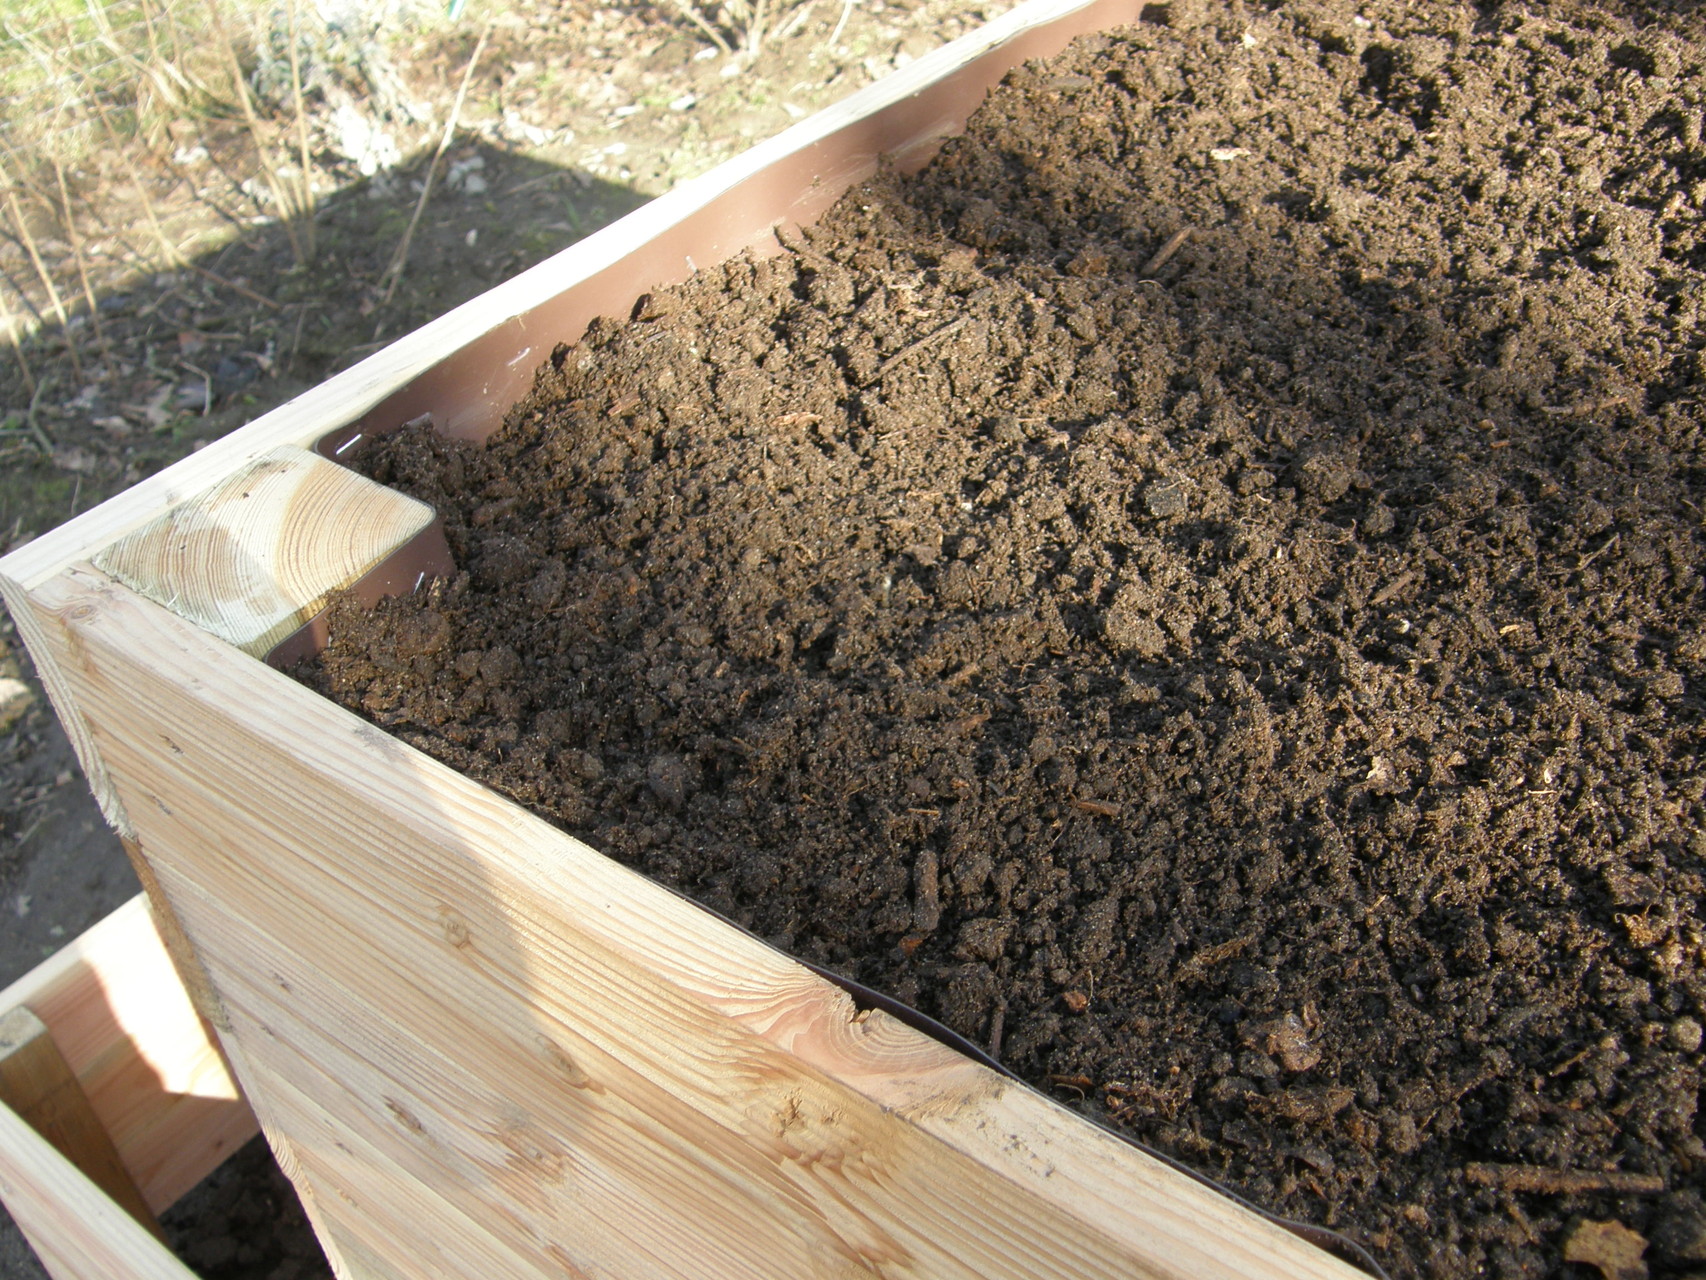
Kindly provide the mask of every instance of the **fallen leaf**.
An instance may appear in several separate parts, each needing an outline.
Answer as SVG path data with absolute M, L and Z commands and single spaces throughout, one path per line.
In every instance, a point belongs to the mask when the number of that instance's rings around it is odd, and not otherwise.
M 174 415 L 166 406 L 174 394 L 175 387 L 168 384 L 158 387 L 150 397 L 140 405 L 129 407 L 130 411 L 140 416 L 152 430 L 158 430 L 168 424 Z
M 83 474 L 94 471 L 98 465 L 98 459 L 92 453 L 78 445 L 59 445 L 53 451 L 53 460 L 60 469 L 74 473 Z
M 1304 1023 L 1293 1013 L 1282 1017 L 1247 1026 L 1240 1036 L 1245 1046 L 1278 1057 L 1281 1066 L 1288 1072 L 1300 1072 L 1309 1070 L 1318 1064 L 1322 1056 L 1321 1050 L 1313 1044 Z
M 1577 1225 L 1564 1244 L 1563 1256 L 1565 1261 L 1581 1263 L 1598 1268 L 1606 1280 L 1646 1280 L 1649 1271 L 1642 1257 L 1648 1243 L 1643 1236 L 1615 1220 L 1603 1221 L 1584 1220 Z
M 28 685 L 21 680 L 4 676 L 0 681 L 0 733 L 6 732 L 29 711 L 34 702 L 33 695 Z

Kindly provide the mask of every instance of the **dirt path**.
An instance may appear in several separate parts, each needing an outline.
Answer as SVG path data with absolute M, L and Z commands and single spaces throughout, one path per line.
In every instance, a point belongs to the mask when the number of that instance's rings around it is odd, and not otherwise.
M 318 680 L 383 725 L 797 953 L 917 1003 L 1036 1081 L 1285 1213 L 1352 1231 L 1397 1275 L 1558 1275 L 1633 1232 L 1654 1275 L 1686 1275 L 1706 1263 L 1697 1108 L 1706 989 L 1702 949 L 1703 405 L 1704 48 L 1681 18 L 1640 27 L 1603 10 L 1363 3 L 1215 9 L 1174 1 L 1147 24 L 1012 76 L 964 138 L 919 178 L 872 183 L 781 257 L 713 272 L 564 351 L 489 450 L 400 436 L 363 464 L 444 510 L 465 575 L 432 596 L 345 618 Z

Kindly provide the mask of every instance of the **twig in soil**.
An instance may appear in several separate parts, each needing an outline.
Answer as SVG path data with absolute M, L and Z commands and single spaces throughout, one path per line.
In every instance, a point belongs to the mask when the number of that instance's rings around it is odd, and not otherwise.
M 999 1060 L 1003 1037 L 1007 1003 L 1004 998 L 996 1002 L 992 1012 L 987 1051 L 990 1057 Z
M 14 838 L 14 846 L 23 846 L 47 820 L 50 815 L 45 813 L 40 815 L 26 828 Z
M 1541 412 L 1554 417 L 1571 418 L 1586 417 L 1598 412 L 1620 406 L 1629 409 L 1633 408 L 1629 395 L 1625 392 L 1594 401 L 1571 405 L 1558 406 L 1548 405 L 1541 407 Z
M 1142 269 L 1140 276 L 1152 277 L 1165 265 L 1184 244 L 1192 233 L 1193 228 L 1185 227 L 1168 238 Z
M 1604 545 L 1586 556 L 1579 559 L 1576 567 L 1577 571 L 1584 569 L 1600 556 L 1617 545 L 1622 535 L 1618 532 L 1613 534 Z
M 192 261 L 186 261 L 181 264 L 212 283 L 232 291 L 270 310 L 278 311 L 283 309 L 281 304 L 237 282 L 222 276 Z
M 854 4 L 854 0 L 843 0 L 841 12 L 836 25 L 825 45 L 826 49 L 833 50 L 847 24 Z
M 1465 1166 L 1464 1175 L 1469 1182 L 1506 1191 L 1545 1194 L 1579 1194 L 1600 1192 L 1628 1195 L 1660 1194 L 1665 1190 L 1665 1180 L 1659 1176 L 1614 1171 L 1560 1170 L 1538 1166 L 1471 1163 Z
M 703 15 L 689 0 L 676 0 L 676 8 L 707 36 L 724 56 L 732 56 L 733 50 L 723 35 Z
M 1416 575 L 1414 571 L 1406 571 L 1374 595 L 1370 600 L 1370 604 L 1376 606 L 1382 605 L 1395 597 L 1415 581 Z
M 803 25 L 815 7 L 817 0 L 808 0 L 805 4 L 795 12 L 792 18 L 779 30 L 775 33 L 773 40 L 780 41 L 789 38 Z
M 38 382 L 32 393 L 31 399 L 26 411 L 25 422 L 38 447 L 44 456 L 50 456 L 53 449 L 53 443 L 51 438 L 40 424 L 37 416 L 40 403 L 54 380 L 50 375 L 44 375 Z
M 196 365 L 188 361 L 181 361 L 182 367 L 199 376 L 202 380 L 203 392 L 203 405 L 201 411 L 201 416 L 206 417 L 211 413 L 212 391 L 213 380 L 211 375 Z
M 299 352 L 305 319 L 309 309 L 307 302 L 299 305 L 297 321 L 295 326 L 289 354 L 281 367 L 283 371 L 288 373 L 294 367 Z
M 466 66 L 442 137 L 429 164 L 415 209 L 385 274 L 389 281 L 381 297 L 381 306 L 390 303 L 403 276 L 413 239 L 433 187 L 439 164 L 453 139 L 471 81 L 492 29 L 494 20 L 489 19 L 478 40 Z
M 1078 1092 L 1081 1098 L 1085 1097 L 1090 1089 L 1095 1087 L 1094 1082 L 1090 1077 L 1082 1075 L 1049 1075 L 1048 1082 L 1055 1087 L 1072 1089 Z
M 1530 1245 L 1539 1245 L 1541 1240 L 1532 1223 L 1515 1200 L 1512 1194 L 1506 1190 L 1501 1196 L 1501 1203 L 1512 1220 L 1523 1232 Z
M 869 380 L 860 385 L 862 389 L 873 386 L 882 380 L 887 373 L 900 362 L 921 349 L 933 344 L 964 326 L 968 318 L 963 316 L 946 324 L 929 334 L 907 345 L 883 362 Z

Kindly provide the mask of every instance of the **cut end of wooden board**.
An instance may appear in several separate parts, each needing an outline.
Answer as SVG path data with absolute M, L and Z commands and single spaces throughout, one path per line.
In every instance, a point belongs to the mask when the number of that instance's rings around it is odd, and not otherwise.
M 96 565 L 134 590 L 253 656 L 261 657 L 320 610 L 333 592 L 345 588 L 432 522 L 432 509 L 301 448 L 280 447 L 96 555 Z

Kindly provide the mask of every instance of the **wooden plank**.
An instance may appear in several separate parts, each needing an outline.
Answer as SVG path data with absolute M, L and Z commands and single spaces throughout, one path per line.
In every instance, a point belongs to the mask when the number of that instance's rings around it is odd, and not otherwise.
M 0 569 L 0 598 L 4 598 L 13 619 L 18 634 L 31 654 L 39 677 L 65 731 L 94 797 L 106 821 L 121 835 L 130 834 L 129 820 L 113 789 L 84 719 L 51 656 L 47 637 L 41 633 L 36 616 L 28 606 L 22 587 L 10 581 Z
M 99 1187 L 10 1109 L 0 1106 L 0 1197 L 54 1280 L 196 1280 L 196 1276 L 144 1227 L 111 1200 Z
M 53 1040 L 46 1025 L 25 1006 L 0 1012 L 0 1103 L 8 1107 L 82 1171 L 117 1204 L 163 1241 L 163 1233 L 75 1076 Z
M 26 1006 L 47 1026 L 149 1208 L 156 1214 L 172 1204 L 258 1131 L 253 1114 L 233 1084 L 216 1047 L 182 987 L 143 897 L 137 896 L 0 993 L 0 1010 Z
M 1134 1150 L 1033 1091 L 1019 1088 L 880 1014 L 858 1016 L 843 991 L 94 572 L 77 569 L 32 592 L 32 604 L 141 835 L 141 844 L 233 1020 L 240 1075 L 294 1149 L 303 1184 L 375 1266 L 411 1269 L 395 1231 L 412 1222 L 442 1252 L 429 1205 L 439 1200 L 488 1230 L 483 1258 L 543 1259 L 605 1275 L 1044 1277 L 1348 1277 L 1359 1273 Z M 444 1274 L 482 1274 L 468 1258 L 441 1252 Z M 364 1143 L 337 1147 L 340 1125 Z
M 248 653 L 262 657 L 323 607 L 331 593 L 349 586 L 433 521 L 432 508 L 303 449 L 281 446 L 100 552 L 95 561 L 107 573 Z
M 0 582 L 10 593 L 38 585 L 225 480 L 280 445 L 306 447 L 341 425 L 366 421 L 384 430 L 426 412 L 455 434 L 476 435 L 489 430 L 531 381 L 532 372 L 556 343 L 574 341 L 594 315 L 625 315 L 637 296 L 753 246 L 770 242 L 774 224 L 809 221 L 876 167 L 877 157 L 919 154 L 959 128 L 989 86 L 1024 58 L 1049 56 L 1079 33 L 1138 19 L 1144 0 L 1030 0 L 982 27 L 713 169 L 416 331 L 326 382 L 0 560 Z

